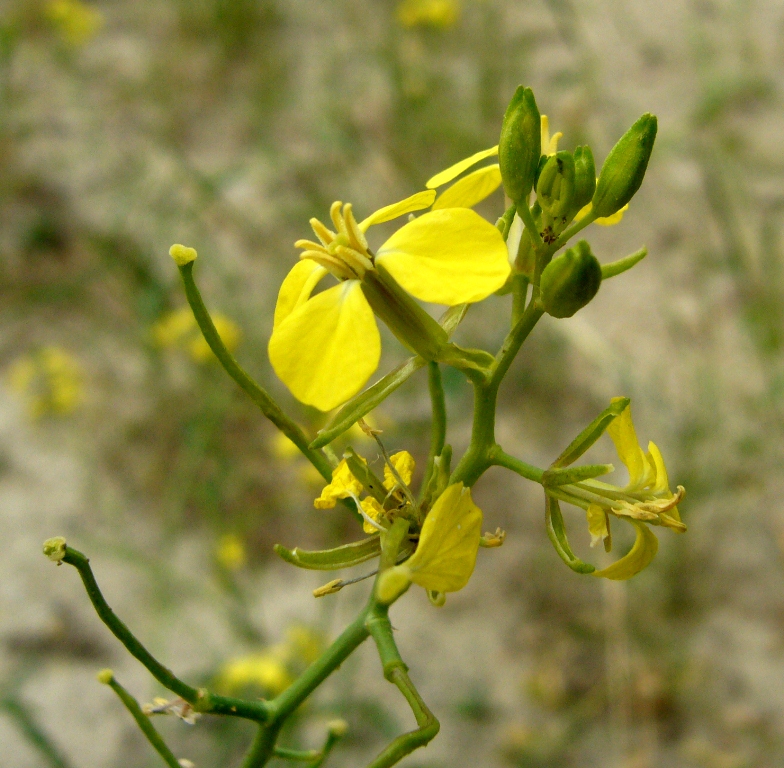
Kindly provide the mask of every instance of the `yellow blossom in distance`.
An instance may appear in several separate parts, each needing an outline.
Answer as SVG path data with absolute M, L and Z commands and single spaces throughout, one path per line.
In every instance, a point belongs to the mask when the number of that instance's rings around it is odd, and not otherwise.
M 152 327 L 153 342 L 159 347 L 180 349 L 188 353 L 195 362 L 202 364 L 209 362 L 215 358 L 201 332 L 189 307 L 183 307 L 162 316 Z M 235 351 L 241 340 L 241 332 L 236 323 L 219 313 L 213 313 L 211 317 L 217 332 L 229 352 Z
M 448 487 L 439 497 L 427 516 L 421 530 L 417 549 L 408 560 L 383 572 L 379 578 L 376 594 L 382 602 L 391 602 L 409 582 L 413 582 L 431 592 L 442 593 L 458 591 L 466 585 L 474 569 L 481 536 L 482 512 L 472 501 L 470 488 L 465 488 L 461 482 Z
M 61 416 L 68 415 L 77 409 L 83 398 L 83 376 L 80 364 L 70 353 L 59 347 L 49 346 L 32 353 L 22 355 L 13 361 L 7 372 L 7 379 L 11 390 L 15 392 L 25 404 L 31 419 L 38 419 L 48 415 Z
M 408 222 L 372 253 L 365 236 L 370 227 L 431 206 L 437 193 L 428 189 L 379 210 L 357 224 L 351 204 L 334 203 L 329 210 L 335 232 L 314 218 L 310 222 L 318 241 L 300 240 L 295 245 L 303 250 L 300 259 L 284 280 L 279 292 L 268 350 L 273 369 L 299 401 L 325 411 L 336 408 L 358 392 L 377 368 L 380 357 L 380 338 L 375 316 L 360 286 L 366 273 L 382 265 L 405 291 L 422 301 L 451 306 L 483 300 L 503 285 L 510 271 L 503 239 L 496 228 L 466 207 L 432 210 Z M 329 273 L 340 282 L 317 295 L 312 295 L 316 285 Z
M 288 687 L 293 680 L 275 648 L 270 651 L 265 651 L 232 659 L 223 665 L 217 677 L 216 687 L 229 693 L 237 693 L 249 687 L 256 687 L 261 689 L 269 696 L 276 696 Z
M 103 24 L 103 16 L 97 9 L 79 0 L 50 0 L 44 7 L 44 14 L 60 36 L 64 43 L 75 48 L 84 45 L 97 34 Z
M 460 15 L 460 4 L 455 0 L 401 0 L 397 7 L 397 19 L 402 26 L 409 28 L 420 26 L 426 26 L 443 29 L 454 26 Z
M 232 533 L 228 533 L 221 536 L 216 547 L 216 560 L 223 568 L 229 571 L 236 571 L 242 568 L 246 564 L 247 558 L 247 553 L 244 543 L 240 537 Z

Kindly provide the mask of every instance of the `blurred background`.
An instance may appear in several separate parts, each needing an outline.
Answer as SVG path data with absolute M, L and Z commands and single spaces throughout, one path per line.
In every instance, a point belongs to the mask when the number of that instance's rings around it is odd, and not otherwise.
M 297 405 L 270 371 L 265 351 L 278 284 L 297 257 L 293 244 L 335 199 L 353 202 L 360 216 L 420 189 L 430 174 L 496 142 L 505 106 L 519 82 L 531 86 L 565 149 L 589 142 L 598 162 L 642 111 L 659 115 L 659 136 L 646 180 L 620 226 L 587 230 L 595 253 L 606 262 L 648 245 L 649 257 L 631 272 L 607 283 L 592 304 L 569 321 L 542 320 L 504 385 L 498 435 L 510 453 L 545 466 L 614 395 L 631 396 L 638 435 L 662 448 L 673 484 L 686 485 L 684 537 L 660 528 L 660 552 L 652 566 L 626 585 L 580 577 L 562 565 L 544 535 L 542 490 L 498 469 L 487 474 L 474 491 L 488 530 L 507 529 L 504 548 L 481 551 L 473 581 L 436 610 L 417 589 L 392 610 L 398 641 L 416 684 L 443 724 L 437 740 L 402 763 L 407 766 L 764 768 L 784 761 L 784 346 L 784 7 L 776 0 L 160 0 L 3 0 L 0 7 L 0 587 L 0 762 L 7 768 L 140 768 L 159 764 L 127 713 L 93 675 L 107 665 L 141 702 L 165 693 L 100 625 L 72 568 L 55 569 L 40 553 L 42 540 L 58 534 L 89 555 L 109 603 L 158 657 L 191 682 L 251 696 L 274 695 L 338 633 L 366 599 L 368 581 L 317 602 L 310 592 L 331 575 L 299 571 L 276 559 L 271 545 L 326 547 L 357 539 L 361 528 L 346 510 L 313 510 L 321 483 L 216 365 L 194 330 L 167 247 L 178 241 L 198 248 L 197 280 L 237 357 L 311 431 L 325 416 Z M 362 766 L 413 720 L 396 690 L 383 681 L 374 649 L 367 644 L 309 701 L 283 738 L 287 746 L 319 747 L 328 720 L 342 716 L 351 726 L 331 765 Z M 176 754 L 202 766 L 236 766 L 252 732 L 246 724 L 204 717 L 194 725 L 162 717 L 156 721 Z M 423 463 L 428 441 L 427 386 L 420 374 L 372 415 L 389 450 L 409 449 Z M 504 296 L 472 309 L 458 334 L 459 343 L 496 348 L 505 333 L 510 299 Z M 462 377 L 445 370 L 452 444 L 466 445 L 472 398 Z M 564 508 L 575 548 L 595 562 L 582 512 Z M 405 358 L 405 351 L 387 334 L 381 372 Z M 480 209 L 493 221 L 504 206 L 499 192 Z M 615 460 L 607 438 L 590 455 L 597 461 Z M 378 455 L 362 435 L 347 440 L 370 459 Z

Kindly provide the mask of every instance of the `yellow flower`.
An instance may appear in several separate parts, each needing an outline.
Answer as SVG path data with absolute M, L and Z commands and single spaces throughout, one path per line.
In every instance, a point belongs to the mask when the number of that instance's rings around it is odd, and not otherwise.
M 399 476 L 406 486 L 410 485 L 415 467 L 415 462 L 411 454 L 407 451 L 400 451 L 390 456 L 390 461 Z M 399 484 L 390 467 L 385 464 L 384 471 L 384 487 L 389 491 L 394 490 Z
M 213 354 L 199 330 L 195 319 L 189 307 L 183 308 L 167 313 L 155 323 L 152 329 L 153 342 L 158 346 L 165 348 L 178 348 L 186 351 L 196 363 L 205 363 L 215 358 Z M 241 339 L 241 332 L 238 326 L 233 321 L 219 313 L 211 314 L 215 327 L 221 339 L 228 350 L 232 353 L 238 346 Z
M 9 387 L 18 394 L 26 404 L 29 415 L 35 419 L 48 415 L 66 415 L 72 413 L 81 403 L 83 395 L 82 373 L 80 365 L 76 359 L 63 349 L 56 347 L 45 347 L 36 352 L 21 356 L 12 363 L 8 372 Z
M 99 30 L 103 23 L 103 17 L 98 10 L 78 0 L 52 0 L 46 4 L 44 11 L 47 18 L 67 45 L 74 47 L 80 47 L 89 41 Z
M 259 688 L 268 696 L 274 696 L 286 689 L 292 680 L 285 664 L 280 657 L 280 652 L 276 647 L 269 650 L 232 659 L 223 665 L 217 677 L 216 687 L 230 694 L 241 692 L 250 687 Z
M 237 571 L 245 565 L 247 558 L 245 546 L 241 538 L 235 534 L 229 533 L 223 535 L 219 540 L 216 549 L 216 558 L 219 564 L 228 571 Z
M 610 216 L 597 218 L 594 223 L 598 224 L 601 226 L 613 226 L 618 224 L 622 220 L 625 213 L 629 207 L 628 203 Z M 587 215 L 592 209 L 592 204 L 590 201 L 588 204 L 579 210 L 575 217 L 574 221 L 579 221 Z
M 346 459 L 342 459 L 333 471 L 331 482 L 323 488 L 321 494 L 314 502 L 314 507 L 318 509 L 330 509 L 335 507 L 337 500 L 359 495 L 363 489 L 362 484 L 354 476 L 348 466 Z
M 379 365 L 380 337 L 375 317 L 362 289 L 363 277 L 382 266 L 403 289 L 422 301 L 450 305 L 475 302 L 484 299 L 504 284 L 509 272 L 505 243 L 497 229 L 472 211 L 463 207 L 433 210 L 405 224 L 373 253 L 364 235 L 370 227 L 431 206 L 436 192 L 428 190 L 386 207 L 357 224 L 350 204 L 333 203 L 330 212 L 335 232 L 313 218 L 310 223 L 319 241 L 298 240 L 296 246 L 304 249 L 299 261 L 289 273 L 279 291 L 268 355 L 276 373 L 299 401 L 325 411 L 340 405 L 358 392 Z M 313 296 L 316 285 L 330 272 L 340 283 Z
M 431 592 L 442 593 L 458 591 L 466 585 L 473 571 L 481 537 L 482 512 L 472 501 L 470 488 L 464 488 L 462 482 L 450 486 L 441 494 L 428 514 L 422 527 L 417 549 L 407 561 L 382 573 L 379 579 L 377 593 L 381 602 L 391 602 L 411 581 Z
M 458 21 L 460 14 L 460 4 L 455 0 L 402 0 L 397 6 L 397 18 L 401 25 L 409 28 L 417 26 L 428 26 L 438 28 L 447 28 L 452 26 Z

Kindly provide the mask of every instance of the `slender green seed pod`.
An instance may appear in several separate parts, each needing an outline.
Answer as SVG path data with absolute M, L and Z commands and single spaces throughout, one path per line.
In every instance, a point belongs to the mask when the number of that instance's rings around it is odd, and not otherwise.
M 542 272 L 540 285 L 541 297 L 546 311 L 552 316 L 558 318 L 570 317 L 592 300 L 598 291 L 602 280 L 601 266 L 585 240 L 581 240 L 574 246 L 553 260 Z
M 536 189 L 537 199 L 543 211 L 554 219 L 566 216 L 572 208 L 575 192 L 575 161 L 573 155 L 566 151 L 561 151 L 549 157 L 539 177 Z
M 535 175 L 541 154 L 541 123 L 540 116 L 532 90 L 519 85 L 505 113 L 499 143 L 499 161 L 505 194 L 516 204 L 522 204 L 533 187 Z
M 597 217 L 608 217 L 615 213 L 628 203 L 640 187 L 644 177 L 657 133 L 657 118 L 649 112 L 640 117 L 622 137 L 608 155 L 602 167 L 593 198 L 593 211 Z

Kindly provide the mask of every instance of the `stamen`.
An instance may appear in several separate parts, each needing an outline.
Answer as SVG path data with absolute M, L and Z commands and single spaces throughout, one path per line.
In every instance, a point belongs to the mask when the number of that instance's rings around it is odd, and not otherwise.
M 335 227 L 338 232 L 347 236 L 348 236 L 346 225 L 341 215 L 342 201 L 334 201 L 330 208 L 330 216 Z
M 354 501 L 357 507 L 357 509 L 365 521 L 380 532 L 386 532 L 387 529 L 381 525 L 367 514 L 364 510 L 358 497 L 350 491 L 349 494 Z
M 342 261 L 329 253 L 321 251 L 308 250 L 301 253 L 299 259 L 309 259 L 314 261 L 328 270 L 334 275 L 340 279 L 347 279 L 356 278 L 355 274 L 349 270 L 348 266 Z
M 351 203 L 347 203 L 344 207 L 343 212 L 343 216 L 347 229 L 347 231 L 352 247 L 359 251 L 365 251 L 368 247 L 368 243 L 364 235 L 358 225 L 353 214 L 353 207 Z
M 373 265 L 367 257 L 352 248 L 341 246 L 335 246 L 334 251 L 356 274 L 360 279 L 369 270 L 373 269 Z
M 301 248 L 309 250 L 314 250 L 318 252 L 322 252 L 328 253 L 327 249 L 323 246 L 310 240 L 304 239 L 300 239 L 295 242 L 294 245 L 297 248 Z
M 311 218 L 309 222 L 315 234 L 325 247 L 329 245 L 335 238 L 337 234 L 330 230 L 316 218 Z

